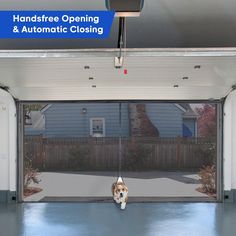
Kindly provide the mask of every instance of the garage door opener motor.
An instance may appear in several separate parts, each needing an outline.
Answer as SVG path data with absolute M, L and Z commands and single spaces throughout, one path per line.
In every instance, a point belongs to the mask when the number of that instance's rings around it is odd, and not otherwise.
M 122 68 L 122 67 L 124 63 L 124 55 L 122 55 L 122 51 L 125 51 L 126 45 L 126 17 L 136 17 L 140 16 L 142 10 L 144 5 L 144 0 L 106 0 L 106 6 L 108 10 L 112 10 L 115 11 L 115 16 L 119 17 L 119 27 L 118 40 L 118 44 L 117 46 L 119 50 L 119 53 L 114 62 L 115 66 L 115 68 Z

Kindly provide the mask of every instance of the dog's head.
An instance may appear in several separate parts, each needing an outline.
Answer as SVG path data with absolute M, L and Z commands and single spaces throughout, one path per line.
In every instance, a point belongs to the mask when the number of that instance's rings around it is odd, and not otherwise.
M 126 202 L 126 200 L 128 196 L 128 189 L 123 182 L 117 182 L 119 183 L 114 183 L 112 187 L 112 190 L 114 198 L 117 203 L 124 202 Z

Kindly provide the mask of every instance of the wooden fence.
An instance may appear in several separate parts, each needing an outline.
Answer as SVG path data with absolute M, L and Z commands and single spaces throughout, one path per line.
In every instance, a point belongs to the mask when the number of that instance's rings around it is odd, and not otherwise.
M 26 157 L 32 160 L 33 167 L 37 168 L 41 171 L 66 171 L 64 170 L 76 171 L 80 170 L 87 171 L 97 170 L 98 171 L 112 171 L 118 169 L 119 155 L 119 138 L 44 138 L 41 136 L 26 136 L 24 140 L 24 152 Z M 216 161 L 216 142 L 214 139 L 198 138 L 141 138 L 122 138 L 121 152 L 122 154 L 122 169 L 129 171 L 165 170 L 198 170 L 204 165 L 210 165 Z

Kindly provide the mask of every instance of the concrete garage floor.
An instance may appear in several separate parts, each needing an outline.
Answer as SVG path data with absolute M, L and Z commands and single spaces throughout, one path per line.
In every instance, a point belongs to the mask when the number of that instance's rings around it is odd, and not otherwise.
M 115 204 L 107 203 L 27 203 L 23 204 L 0 205 L 0 235 L 5 236 L 50 236 L 54 235 L 59 236 L 200 236 L 235 236 L 236 228 L 235 220 L 236 218 L 236 204 L 196 203 L 162 203 L 150 204 L 138 203 L 129 204 L 124 212 L 118 209 Z
M 56 198 L 71 197 L 91 197 L 107 197 L 111 196 L 111 186 L 116 180 L 117 172 L 90 172 L 68 173 L 43 172 L 38 176 L 41 180 L 40 184 L 34 186 L 42 188 L 42 192 L 35 194 L 24 199 L 26 201 L 38 201 L 42 200 L 48 201 L 48 197 L 54 197 L 53 202 Z M 152 171 L 148 172 L 131 172 L 123 173 L 124 180 L 129 189 L 129 196 L 134 197 L 197 197 L 195 198 L 204 197 L 208 196 L 197 191 L 196 188 L 200 186 L 197 173 L 187 172 L 171 172 Z

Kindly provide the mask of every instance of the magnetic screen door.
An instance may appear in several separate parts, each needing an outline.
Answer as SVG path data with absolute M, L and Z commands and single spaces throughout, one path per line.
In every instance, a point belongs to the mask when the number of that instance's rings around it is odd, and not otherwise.
M 121 151 L 121 174 L 129 190 L 130 201 L 184 198 L 188 199 L 217 200 L 217 167 L 219 123 L 218 111 L 219 107 L 216 103 L 160 102 L 149 102 L 104 102 L 94 102 L 26 103 L 22 104 L 23 113 L 23 134 L 22 197 L 24 201 L 112 201 L 111 184 L 116 181 L 119 165 L 119 151 Z M 121 145 L 118 144 L 121 137 Z

